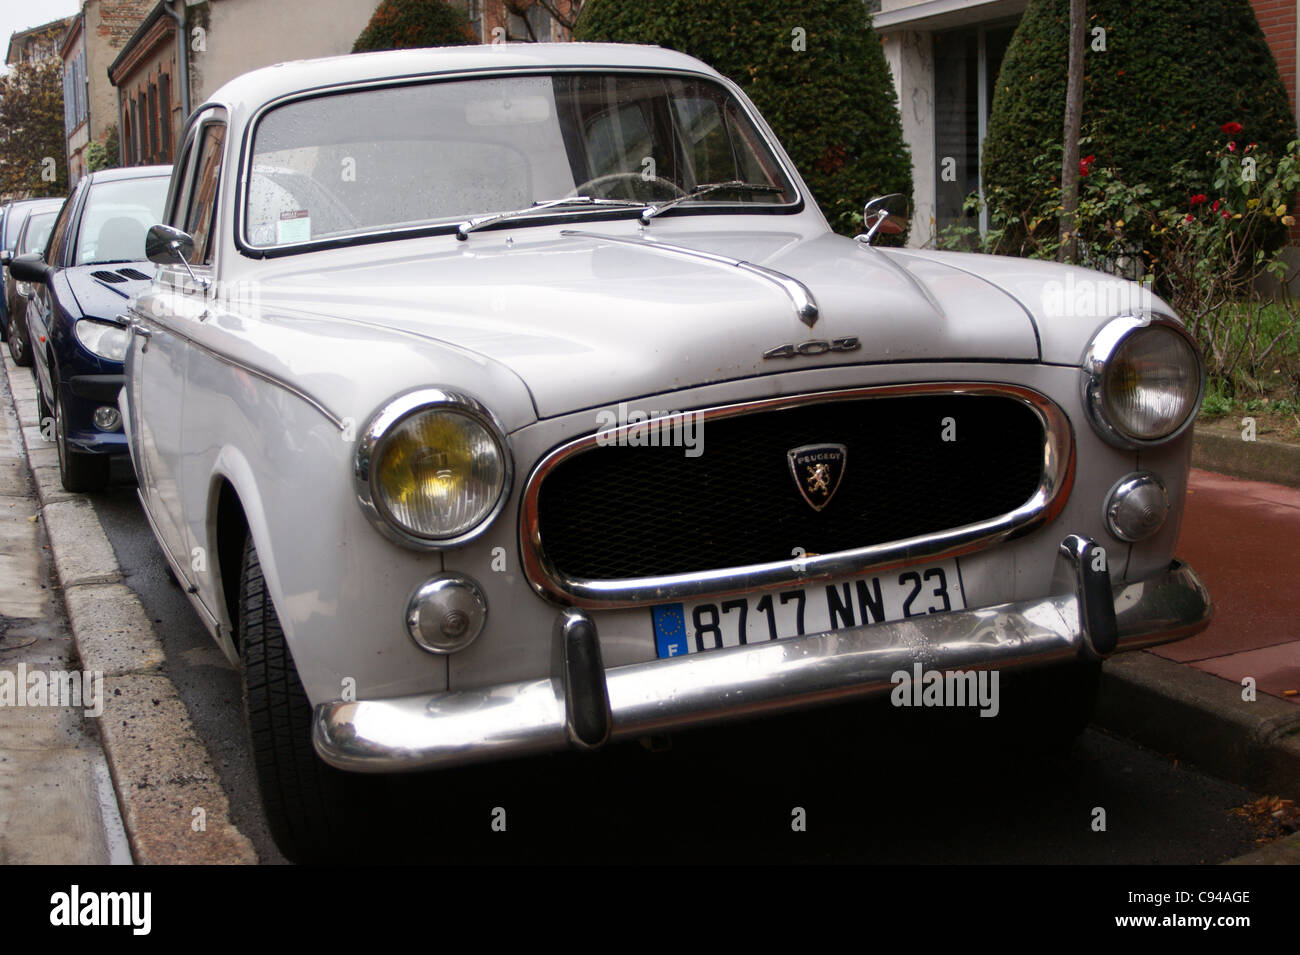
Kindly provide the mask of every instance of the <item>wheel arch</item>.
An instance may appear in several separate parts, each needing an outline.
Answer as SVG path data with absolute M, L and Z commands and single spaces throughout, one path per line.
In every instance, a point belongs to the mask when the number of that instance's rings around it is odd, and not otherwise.
M 251 468 L 241 453 L 228 445 L 218 454 L 210 481 L 206 525 L 208 552 L 214 559 L 210 562 L 214 603 L 223 633 L 228 634 L 231 645 L 227 652 L 233 651 L 237 660 L 241 647 L 241 636 L 238 631 L 238 606 L 244 542 L 246 536 L 250 536 L 257 551 L 273 606 L 282 606 L 282 592 L 262 499 Z

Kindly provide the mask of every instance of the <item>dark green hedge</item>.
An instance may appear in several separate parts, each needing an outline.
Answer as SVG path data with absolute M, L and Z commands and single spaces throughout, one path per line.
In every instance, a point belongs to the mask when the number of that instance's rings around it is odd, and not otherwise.
M 794 7 L 765 0 L 588 0 L 576 27 L 575 40 L 654 44 L 684 52 L 703 60 L 740 85 L 758 106 L 805 178 L 834 229 L 850 234 L 860 231 L 862 204 L 874 195 L 898 191 L 912 197 L 911 160 L 903 140 L 895 90 L 878 38 L 872 29 L 862 0 L 809 0 Z M 804 51 L 795 51 L 796 30 L 803 30 Z
M 1083 130 L 1094 137 L 1085 152 L 1096 155 L 1096 166 L 1112 166 L 1122 182 L 1149 185 L 1162 202 L 1179 204 L 1206 186 L 1206 181 L 1170 184 L 1173 166 L 1181 160 L 1209 172 L 1206 153 L 1226 137 L 1220 126 L 1233 121 L 1243 125 L 1238 145 L 1254 142 L 1278 156 L 1296 135 L 1295 121 L 1276 65 L 1248 0 L 1141 0 L 1088 0 L 1088 41 L 1085 72 Z M 986 190 L 1004 188 L 1020 209 L 1029 201 L 1025 191 L 1033 158 L 1061 144 L 1067 76 L 1069 0 L 1030 0 L 999 73 L 983 153 L 983 176 Z M 1094 28 L 1105 29 L 1105 51 L 1093 50 Z
M 352 52 L 473 44 L 478 42 L 471 29 L 466 13 L 438 0 L 382 0 L 366 27 L 356 40 Z

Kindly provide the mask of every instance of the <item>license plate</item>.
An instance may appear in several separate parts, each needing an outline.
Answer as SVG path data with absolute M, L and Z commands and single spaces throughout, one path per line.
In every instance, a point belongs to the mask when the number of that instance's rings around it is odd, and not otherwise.
M 954 559 L 840 582 L 796 587 L 701 601 L 659 605 L 651 608 L 658 657 L 662 658 L 757 643 L 868 624 L 896 621 L 929 614 L 966 609 L 958 562 Z

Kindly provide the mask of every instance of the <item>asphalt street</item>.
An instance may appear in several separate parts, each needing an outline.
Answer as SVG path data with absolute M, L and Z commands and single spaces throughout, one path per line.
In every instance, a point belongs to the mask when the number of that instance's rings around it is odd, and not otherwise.
M 374 811 L 339 861 L 590 861 L 699 862 L 818 861 L 896 863 L 1219 863 L 1252 849 L 1254 833 L 1230 811 L 1259 795 L 1201 773 L 1178 760 L 1090 728 L 1067 755 L 1048 758 L 990 752 L 973 722 L 897 709 L 881 701 L 677 736 L 667 750 L 652 751 L 633 743 L 592 756 L 562 754 L 487 768 L 401 778 L 373 785 Z M 137 502 L 127 468 L 109 491 L 91 497 L 129 585 L 137 593 L 164 641 L 168 670 L 220 773 L 236 825 L 252 840 L 263 862 L 283 862 L 264 825 L 244 736 L 239 678 L 210 640 L 180 590 L 172 583 Z M 1105 830 L 1096 828 L 1103 809 Z

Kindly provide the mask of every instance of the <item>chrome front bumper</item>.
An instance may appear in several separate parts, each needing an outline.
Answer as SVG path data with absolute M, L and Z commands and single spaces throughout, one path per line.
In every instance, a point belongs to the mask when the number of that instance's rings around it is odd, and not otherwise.
M 320 704 L 315 710 L 313 741 L 320 758 L 339 768 L 359 772 L 392 772 L 430 769 L 534 754 L 573 746 L 581 748 L 734 718 L 889 692 L 894 674 L 919 664 L 927 670 L 996 669 L 1107 655 L 1180 639 L 1203 630 L 1211 622 L 1211 597 L 1192 569 L 1176 560 L 1164 574 L 1111 591 L 1108 574 L 1089 574 L 1091 541 L 1071 536 L 1060 549 L 1075 579 L 1074 593 L 1021 602 L 846 629 L 607 669 L 601 665 L 595 625 L 582 611 L 564 610 L 557 621 L 552 678 L 483 688 L 393 699 Z

